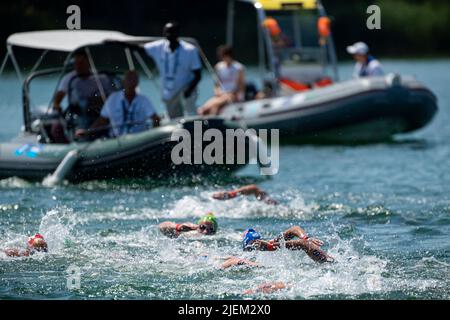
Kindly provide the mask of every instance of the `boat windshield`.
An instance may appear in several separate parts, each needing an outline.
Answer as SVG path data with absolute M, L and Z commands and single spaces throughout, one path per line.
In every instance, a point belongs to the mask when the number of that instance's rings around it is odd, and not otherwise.
M 285 77 L 300 82 L 312 82 L 324 75 L 326 71 L 327 60 L 326 47 L 320 45 L 320 39 L 317 27 L 317 21 L 318 17 L 317 12 L 309 10 L 287 10 L 285 11 L 267 11 L 264 25 L 268 30 L 270 36 L 278 70 L 281 77 Z

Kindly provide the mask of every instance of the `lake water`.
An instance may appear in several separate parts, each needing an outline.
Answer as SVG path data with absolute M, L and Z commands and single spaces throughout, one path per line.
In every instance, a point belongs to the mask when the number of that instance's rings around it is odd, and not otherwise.
M 248 167 L 226 181 L 202 181 L 198 176 L 188 181 L 165 181 L 141 180 L 106 182 L 92 182 L 49 189 L 38 183 L 31 183 L 15 178 L 0 181 L 0 249 L 23 246 L 28 236 L 40 231 L 47 239 L 50 253 L 29 258 L 11 259 L 0 253 L 0 299 L 223 299 L 265 298 L 281 299 L 450 299 L 450 60 L 391 61 L 384 61 L 386 70 L 415 75 L 435 92 L 439 99 L 440 110 L 433 123 L 424 130 L 397 138 L 395 143 L 358 146 L 285 146 L 281 148 L 279 174 L 271 178 L 261 178 L 256 168 Z M 338 262 L 330 265 L 316 265 L 303 252 L 243 253 L 240 242 L 242 231 L 249 227 L 257 228 L 267 239 L 292 225 L 301 225 L 312 235 L 326 241 L 325 248 Z M 16 135 L 21 126 L 20 83 L 10 76 L 0 81 L 0 141 L 5 141 Z M 212 237 L 170 240 L 160 234 L 154 226 L 165 220 L 193 222 L 210 210 L 219 217 L 220 231 Z M 210 197 L 214 191 L 236 187 L 248 183 L 256 183 L 280 202 L 280 206 L 267 206 L 252 199 L 239 198 L 226 202 L 214 202 Z M 251 258 L 264 265 L 257 269 L 236 268 L 224 271 L 219 269 L 220 257 L 232 255 Z M 269 281 L 284 281 L 289 289 L 267 296 L 244 296 L 243 291 Z M 48 80 L 33 89 L 37 105 L 47 102 L 55 84 Z M 78 267 L 81 273 L 80 288 L 70 290 L 67 285 L 69 267 Z M 340 67 L 343 78 L 349 78 L 352 66 L 343 63 Z M 147 83 L 143 83 L 141 90 L 151 92 Z M 205 91 L 212 87 L 209 83 L 202 86 Z

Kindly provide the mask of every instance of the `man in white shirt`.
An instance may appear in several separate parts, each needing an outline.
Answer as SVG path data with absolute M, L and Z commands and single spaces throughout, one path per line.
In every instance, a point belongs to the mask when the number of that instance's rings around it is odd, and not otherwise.
M 195 46 L 184 41 L 179 41 L 179 24 L 175 22 L 170 22 L 164 26 L 164 33 L 165 39 L 149 43 L 144 46 L 146 52 L 155 62 L 161 76 L 162 98 L 166 106 L 168 114 L 171 119 L 196 114 L 196 108 L 195 104 L 197 97 L 197 93 L 196 88 L 201 79 L 201 72 L 202 66 L 198 50 Z
M 383 76 L 384 72 L 381 63 L 372 56 L 369 49 L 368 45 L 363 42 L 358 42 L 351 46 L 347 47 L 347 52 L 352 55 L 357 63 L 356 63 L 353 76 L 355 79 L 359 78 L 370 77 Z
M 125 75 L 123 82 L 124 90 L 111 94 L 102 109 L 100 117 L 96 120 L 89 130 L 85 130 L 81 129 L 77 131 L 76 136 L 81 137 L 88 136 L 94 139 L 102 128 L 110 127 L 109 132 L 109 137 L 116 137 L 128 134 L 133 134 L 142 132 L 151 128 L 148 122 L 151 120 L 154 128 L 159 125 L 159 118 L 153 106 L 148 98 L 137 93 L 136 89 L 139 83 L 139 77 L 136 71 L 128 71 Z

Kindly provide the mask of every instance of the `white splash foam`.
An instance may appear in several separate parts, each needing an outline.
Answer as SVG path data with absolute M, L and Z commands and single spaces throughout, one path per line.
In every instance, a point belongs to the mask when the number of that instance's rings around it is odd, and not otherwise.
M 19 189 L 32 187 L 34 185 L 33 184 L 17 177 L 13 177 L 1 180 L 0 181 L 0 187 L 3 188 L 17 188 Z
M 49 252 L 53 254 L 61 253 L 63 250 L 66 244 L 71 238 L 71 228 L 70 224 L 72 223 L 73 219 L 71 211 L 66 209 L 63 210 L 59 209 L 54 209 L 45 214 L 40 223 L 39 232 L 43 235 L 47 242 Z M 62 218 L 65 215 L 67 222 L 63 222 Z
M 236 219 L 265 217 L 282 218 L 292 218 L 309 219 L 315 216 L 314 212 L 317 207 L 315 204 L 307 205 L 299 193 L 294 196 L 289 195 L 290 200 L 287 205 L 282 203 L 276 206 L 268 205 L 264 202 L 258 201 L 253 197 L 241 197 L 227 201 L 219 201 L 212 199 L 212 192 L 204 192 L 197 196 L 185 196 L 176 202 L 168 209 L 166 218 L 172 218 L 181 219 L 193 217 L 200 217 L 209 212 L 213 212 L 217 217 L 222 218 Z M 286 198 L 284 196 L 279 198 Z

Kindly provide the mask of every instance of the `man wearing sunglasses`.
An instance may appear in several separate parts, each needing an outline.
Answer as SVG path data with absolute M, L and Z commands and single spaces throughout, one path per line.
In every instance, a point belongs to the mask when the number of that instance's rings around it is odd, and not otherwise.
M 218 228 L 217 218 L 211 213 L 210 213 L 198 220 L 197 224 L 190 223 L 186 223 L 178 224 L 174 222 L 167 221 L 162 223 L 158 226 L 160 231 L 165 235 L 172 238 L 178 238 L 181 234 L 194 232 L 199 235 L 212 235 L 216 233 Z

